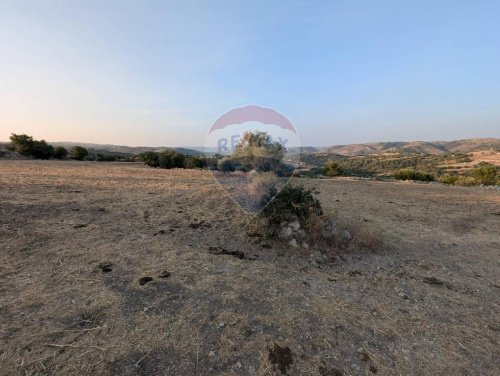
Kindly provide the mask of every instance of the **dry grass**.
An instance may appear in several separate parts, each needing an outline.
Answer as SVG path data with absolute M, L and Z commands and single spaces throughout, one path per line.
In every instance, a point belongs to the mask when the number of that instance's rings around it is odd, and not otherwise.
M 499 193 L 477 189 L 401 183 L 368 182 L 342 179 L 300 181 L 318 187 L 323 208 L 337 211 L 339 219 L 351 218 L 363 228 L 351 230 L 358 246 L 348 250 L 336 263 L 314 267 L 306 256 L 271 242 L 272 249 L 262 247 L 264 240 L 245 233 L 250 219 L 229 199 L 206 171 L 154 170 L 135 164 L 23 161 L 0 161 L 0 365 L 1 375 L 166 375 L 278 375 L 267 353 L 275 343 L 290 347 L 294 355 L 289 375 L 320 375 L 320 369 L 341 369 L 345 375 L 398 375 L 497 375 L 499 370 L 499 239 L 495 231 L 500 211 Z M 208 254 L 209 245 L 245 252 L 245 259 Z M 383 247 L 376 252 L 362 252 L 361 245 L 377 239 L 379 229 L 383 229 Z M 430 275 L 445 281 L 442 285 L 428 285 L 422 280 Z M 155 280 L 141 287 L 138 279 L 149 275 Z M 110 262 L 112 271 L 104 274 L 98 264 Z M 157 277 L 166 269 L 172 273 L 166 280 Z

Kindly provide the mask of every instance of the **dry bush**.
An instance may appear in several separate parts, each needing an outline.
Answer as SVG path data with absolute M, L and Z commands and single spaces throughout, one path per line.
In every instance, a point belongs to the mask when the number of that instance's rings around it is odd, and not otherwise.
M 252 175 L 251 182 L 249 186 L 249 191 L 250 195 L 256 199 L 260 199 L 266 197 L 270 193 L 274 193 L 277 189 L 279 181 L 278 177 L 272 172 L 265 172 L 261 173 L 256 173 Z
M 358 218 L 357 219 L 342 217 L 335 211 L 325 215 L 311 215 L 308 220 L 306 228 L 310 243 L 316 246 L 325 253 L 335 253 L 342 249 L 378 251 L 382 250 L 384 245 L 382 232 L 378 229 L 367 223 L 362 219 Z M 335 224 L 336 229 L 333 233 L 333 236 L 325 238 L 324 234 L 325 228 L 328 224 Z M 349 239 L 343 231 L 345 231 L 349 232 Z

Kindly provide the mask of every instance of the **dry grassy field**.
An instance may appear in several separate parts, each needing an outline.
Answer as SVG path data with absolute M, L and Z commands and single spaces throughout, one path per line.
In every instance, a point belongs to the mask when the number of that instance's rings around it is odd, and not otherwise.
M 318 188 L 323 207 L 348 221 L 364 225 L 384 241 L 377 251 L 352 248 L 338 252 L 338 257 L 324 263 L 311 262 L 312 244 L 309 250 L 298 250 L 255 236 L 249 231 L 251 218 L 236 206 L 207 171 L 150 169 L 139 164 L 56 161 L 0 160 L 0 375 L 281 375 L 280 367 L 290 375 L 500 375 L 500 195 L 498 191 L 427 184 L 379 182 L 348 179 L 300 180 L 296 183 Z M 208 252 L 211 246 L 244 253 L 244 258 Z

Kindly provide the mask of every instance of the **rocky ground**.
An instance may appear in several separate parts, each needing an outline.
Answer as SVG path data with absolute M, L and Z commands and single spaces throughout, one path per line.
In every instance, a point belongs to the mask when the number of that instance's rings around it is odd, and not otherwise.
M 500 243 L 499 234 L 500 196 L 497 191 L 424 184 L 361 181 L 349 179 L 297 180 L 301 184 L 318 188 L 322 205 L 340 220 L 364 226 L 384 242 L 376 252 L 353 246 L 338 252 L 334 259 L 318 258 L 316 252 L 331 253 L 312 244 L 295 248 L 282 241 L 268 241 L 249 231 L 252 219 L 237 207 L 207 171 L 155 170 L 137 164 L 0 160 L 0 375 L 281 375 L 497 375 L 500 371 Z

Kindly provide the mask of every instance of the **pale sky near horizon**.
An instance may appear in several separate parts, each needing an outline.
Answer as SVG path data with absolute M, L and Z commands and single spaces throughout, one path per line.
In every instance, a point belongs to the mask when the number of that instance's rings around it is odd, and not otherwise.
M 445 140 L 479 137 L 500 137 L 500 1 L 248 1 L 22 1 L 1 0 L 0 5 L 0 141 L 6 141 L 11 133 L 27 133 L 47 140 L 157 146 L 201 146 L 209 127 L 217 117 L 232 108 L 252 104 L 273 108 L 286 116 L 300 132 L 303 145 L 319 146 L 376 141 Z

